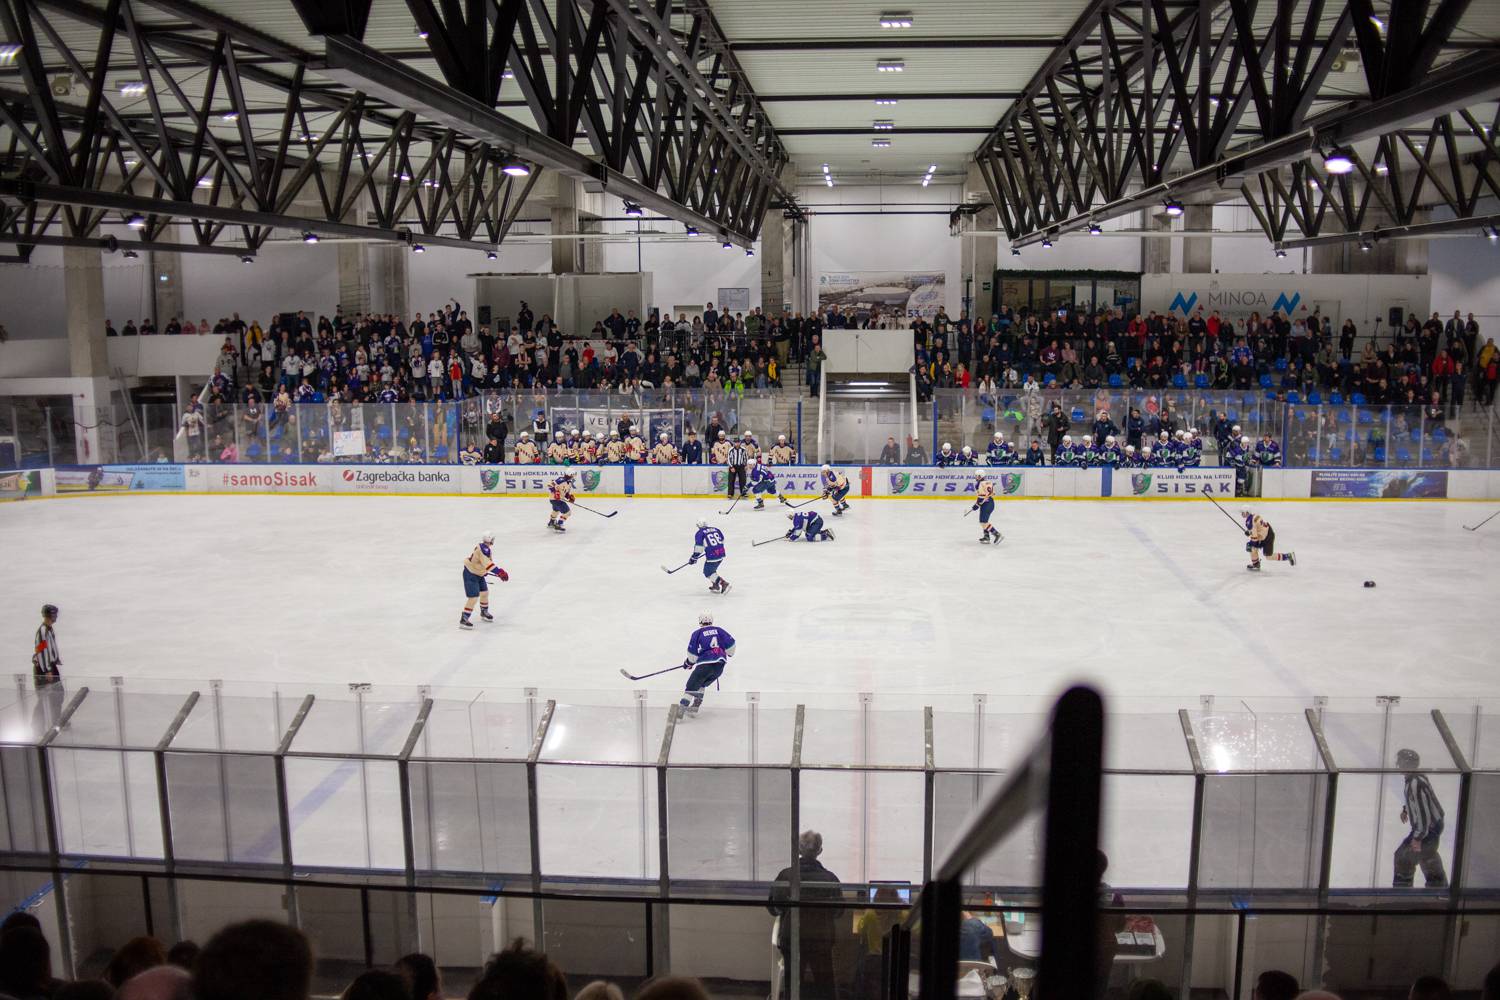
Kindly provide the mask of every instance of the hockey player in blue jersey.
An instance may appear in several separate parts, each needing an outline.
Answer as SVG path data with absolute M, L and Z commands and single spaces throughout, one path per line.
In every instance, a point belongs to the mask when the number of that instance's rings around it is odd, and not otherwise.
M 826 529 L 820 515 L 815 512 L 809 511 L 787 514 L 788 518 L 792 521 L 792 526 L 784 536 L 789 540 L 795 541 L 800 536 L 805 537 L 805 541 L 811 542 L 823 540 L 830 541 L 835 540 L 832 532 Z
M 1281 463 L 1281 452 L 1279 446 L 1272 438 L 1271 434 L 1268 432 L 1263 434 L 1261 439 L 1255 447 L 1255 459 L 1257 464 L 1262 467 L 1279 467 Z
M 1077 461 L 1077 456 L 1073 440 L 1071 435 L 1064 435 L 1054 457 L 1054 466 L 1065 467 L 1076 465 Z
M 965 445 L 961 450 L 956 466 L 972 467 L 978 465 L 978 460 L 971 446 Z
M 708 525 L 706 521 L 700 519 L 696 525 L 697 529 L 694 539 L 694 551 L 690 557 L 689 564 L 696 564 L 699 559 L 704 559 L 703 573 L 709 584 L 710 592 L 724 594 L 729 591 L 731 585 L 718 574 L 718 568 L 726 557 L 723 533 L 718 529 Z
M 1098 456 L 1093 437 L 1085 434 L 1075 448 L 1075 463 L 1080 470 L 1098 466 Z
M 1201 436 L 1196 428 L 1190 428 L 1185 439 L 1189 447 L 1188 455 L 1191 467 L 1202 467 L 1203 444 Z
M 751 491 L 756 497 L 755 510 L 765 509 L 765 495 L 773 495 L 781 504 L 789 504 L 787 498 L 778 491 L 774 470 L 753 456 L 750 460 L 750 472 L 749 479 Z
M 725 669 L 727 658 L 734 655 L 736 648 L 734 637 L 723 628 L 714 626 L 712 614 L 705 612 L 699 616 L 699 628 L 693 632 L 687 645 L 687 656 L 682 667 L 692 671 L 685 686 L 685 695 L 679 700 L 681 718 L 696 716 L 702 704 L 705 690 L 719 679 Z
M 1123 454 L 1120 467 L 1128 469 L 1142 468 L 1143 466 L 1136 449 L 1133 445 L 1126 445 Z
M 850 508 L 845 499 L 849 493 L 850 485 L 847 476 L 825 463 L 821 469 L 821 480 L 823 488 L 823 496 L 833 500 L 833 516 L 839 516 Z
M 1245 496 L 1248 492 L 1248 472 L 1252 459 L 1251 442 L 1248 436 L 1243 436 L 1236 440 L 1231 441 L 1224 463 L 1235 469 L 1236 489 L 1236 496 Z
M 941 445 L 940 450 L 934 458 L 934 464 L 940 468 L 947 468 L 958 464 L 959 456 L 953 449 L 951 443 L 945 442 Z
M 1097 464 L 1103 467 L 1114 469 L 1121 466 L 1123 459 L 1123 454 L 1120 450 L 1115 435 L 1106 435 L 1103 446 L 1097 450 Z
M 1014 465 L 1016 461 L 1016 452 L 1014 447 L 1005 441 L 1002 432 L 996 432 L 987 450 L 989 466 L 1007 466 Z
M 1158 468 L 1160 464 L 1155 455 L 1155 450 L 1150 443 L 1143 444 L 1139 453 L 1139 467 L 1144 468 Z

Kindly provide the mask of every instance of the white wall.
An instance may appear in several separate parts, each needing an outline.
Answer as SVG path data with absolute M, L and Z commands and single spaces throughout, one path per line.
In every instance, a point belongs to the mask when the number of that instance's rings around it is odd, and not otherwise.
M 0 321 L 13 339 L 30 339 L 64 335 L 65 318 L 65 276 L 62 248 L 37 247 L 27 265 L 0 264 Z M 144 257 L 131 261 L 116 254 L 104 256 L 105 317 L 115 321 L 117 328 L 122 327 L 127 319 L 139 320 L 148 309 L 149 280 Z
M 1429 271 L 1432 276 L 1431 307 L 1447 319 L 1455 308 L 1466 314 L 1473 312 L 1480 325 L 1482 339 L 1500 334 L 1500 241 L 1491 241 L 1476 234 L 1472 237 L 1433 238 L 1428 244 Z M 1491 214 L 1500 210 L 1500 205 L 1492 199 L 1477 209 L 1477 214 Z M 1433 222 L 1451 218 L 1451 212 L 1432 212 Z
M 318 314 L 333 315 L 339 293 L 337 247 L 331 240 L 316 244 L 282 243 L 265 246 L 256 256 L 254 263 L 244 264 L 234 257 L 183 253 L 181 268 L 184 310 L 195 323 L 206 318 L 212 323 L 237 312 L 246 323 L 257 320 L 264 326 L 276 312 L 304 310 L 315 320 Z M 158 317 L 159 326 L 168 317 Z

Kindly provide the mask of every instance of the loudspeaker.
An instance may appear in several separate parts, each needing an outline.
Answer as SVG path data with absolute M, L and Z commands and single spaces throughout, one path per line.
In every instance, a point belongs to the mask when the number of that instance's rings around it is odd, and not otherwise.
M 1388 312 L 1388 325 L 1394 329 L 1399 329 L 1404 322 L 1404 311 L 1402 307 L 1398 306 L 1390 306 Z
M 481 305 L 478 309 L 478 322 L 480 326 L 486 326 L 490 324 L 491 320 L 491 307 L 488 305 Z

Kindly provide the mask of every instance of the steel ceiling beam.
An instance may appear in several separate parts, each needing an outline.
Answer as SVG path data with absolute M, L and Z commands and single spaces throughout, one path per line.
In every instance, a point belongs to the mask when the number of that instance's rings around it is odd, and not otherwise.
M 1486 214 L 1469 218 L 1386 227 L 1380 227 L 1357 231 L 1300 238 L 1283 241 L 1277 245 L 1283 249 L 1299 249 L 1311 247 L 1334 245 L 1367 240 L 1374 244 L 1390 240 L 1417 239 L 1471 232 L 1474 236 L 1488 236 L 1487 230 L 1500 228 L 1500 214 Z

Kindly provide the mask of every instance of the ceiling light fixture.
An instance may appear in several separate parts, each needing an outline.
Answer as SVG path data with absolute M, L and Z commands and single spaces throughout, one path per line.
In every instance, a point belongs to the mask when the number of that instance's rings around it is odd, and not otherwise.
M 531 175 L 531 169 L 529 165 L 510 155 L 503 157 L 501 164 L 501 171 L 507 175 L 515 177 L 525 177 Z
M 890 140 L 886 139 L 874 139 L 871 143 L 872 148 L 889 148 L 891 144 Z
M 1335 146 L 1324 157 L 1324 167 L 1326 172 L 1332 175 L 1346 175 L 1352 173 L 1355 167 L 1352 150 L 1347 147 Z
M 1041 247 L 1045 249 L 1050 249 L 1053 245 L 1052 241 L 1049 238 L 1045 237 L 1041 241 Z
M 745 253 L 745 257 L 753 257 L 755 256 L 753 248 L 746 248 Z
M 1287 255 L 1285 249 L 1278 245 L 1274 248 L 1274 253 L 1277 258 L 1285 258 Z
M 1370 252 L 1373 248 L 1373 243 L 1368 239 L 1361 239 L 1359 243 L 1359 250 L 1362 252 Z
M 1389 167 L 1383 163 L 1379 163 L 1374 168 L 1374 173 L 1379 176 L 1385 176 L 1389 174 Z
M 1500 227 L 1492 226 L 1488 228 L 1486 235 L 1491 242 L 1500 241 Z
M 624 205 L 624 215 L 628 217 L 639 218 L 644 215 L 643 209 L 639 205 L 625 200 Z
M 309 231 L 305 231 L 302 235 L 303 242 L 309 244 L 314 244 L 319 242 L 319 237 L 315 232 Z
M 874 104 L 878 106 L 896 106 L 900 101 L 896 98 L 890 97 L 892 98 L 874 98 Z
M 834 182 L 831 176 L 826 176 L 825 178 L 826 186 L 830 188 L 834 187 Z
M 690 224 L 685 224 L 685 233 L 689 236 L 697 236 L 701 233 L 697 226 Z
M 502 72 L 502 80 L 514 80 L 514 73 L 511 69 L 507 69 Z
M 197 188 L 204 189 L 212 188 L 215 184 L 211 176 L 204 176 L 197 181 Z
M 1021 257 L 1021 249 L 1015 245 L 1010 248 L 1011 255 L 1014 257 Z
M 897 59 L 891 60 L 879 60 L 876 67 L 878 72 L 889 73 L 897 73 L 904 72 L 905 66 L 904 61 Z
M 491 250 L 486 252 L 486 256 L 487 260 L 496 260 L 498 257 L 497 251 Z
M 1164 202 L 1164 210 L 1167 215 L 1173 217 L 1178 217 L 1184 214 L 1184 210 L 1183 205 L 1178 201 L 1174 199 L 1169 199 Z
M 830 173 L 830 165 L 826 162 L 821 165 L 822 172 L 826 175 Z
M 429 38 L 429 32 L 422 28 L 418 27 L 416 33 L 419 38 L 424 40 Z
M 398 175 L 398 179 L 403 182 L 410 182 L 413 176 L 408 173 L 403 171 Z
M 242 264 L 253 264 L 255 259 L 253 255 L 241 255 L 239 259 Z
M 412 247 L 413 253 L 418 254 L 425 253 L 425 245 L 416 242 Z
M 147 91 L 146 83 L 136 81 L 127 81 L 120 84 L 119 91 L 122 96 L 129 97 L 136 97 L 145 95 Z
M 913 27 L 913 15 L 909 12 L 888 12 L 880 14 L 879 25 L 882 29 L 908 29 Z
M 1372 14 L 1369 18 L 1369 20 L 1376 28 L 1379 33 L 1384 33 L 1386 29 L 1386 23 L 1380 18 Z
M 893 131 L 895 127 L 893 120 L 885 120 L 876 120 L 872 123 L 872 127 L 878 131 Z
M 239 117 L 239 113 L 232 110 L 221 115 L 221 119 L 222 121 L 231 123 L 237 121 Z
M 1102 234 L 1102 228 L 1097 222 L 1091 222 L 1088 226 L 1088 234 L 1096 236 Z
M 147 221 L 143 215 L 137 214 L 132 214 L 126 218 L 125 225 L 130 228 L 137 229 L 145 229 Z
M 721 243 L 721 248 L 727 250 L 733 249 L 733 244 L 726 236 Z
M 924 188 L 929 186 L 932 178 L 930 174 L 924 176 L 921 182 L 921 184 Z
M 123 252 L 123 257 L 126 259 L 137 259 L 139 255 L 135 250 L 128 249 Z
M 14 63 L 22 50 L 22 46 L 18 44 L 6 44 L 0 46 L 0 65 L 9 65 Z

